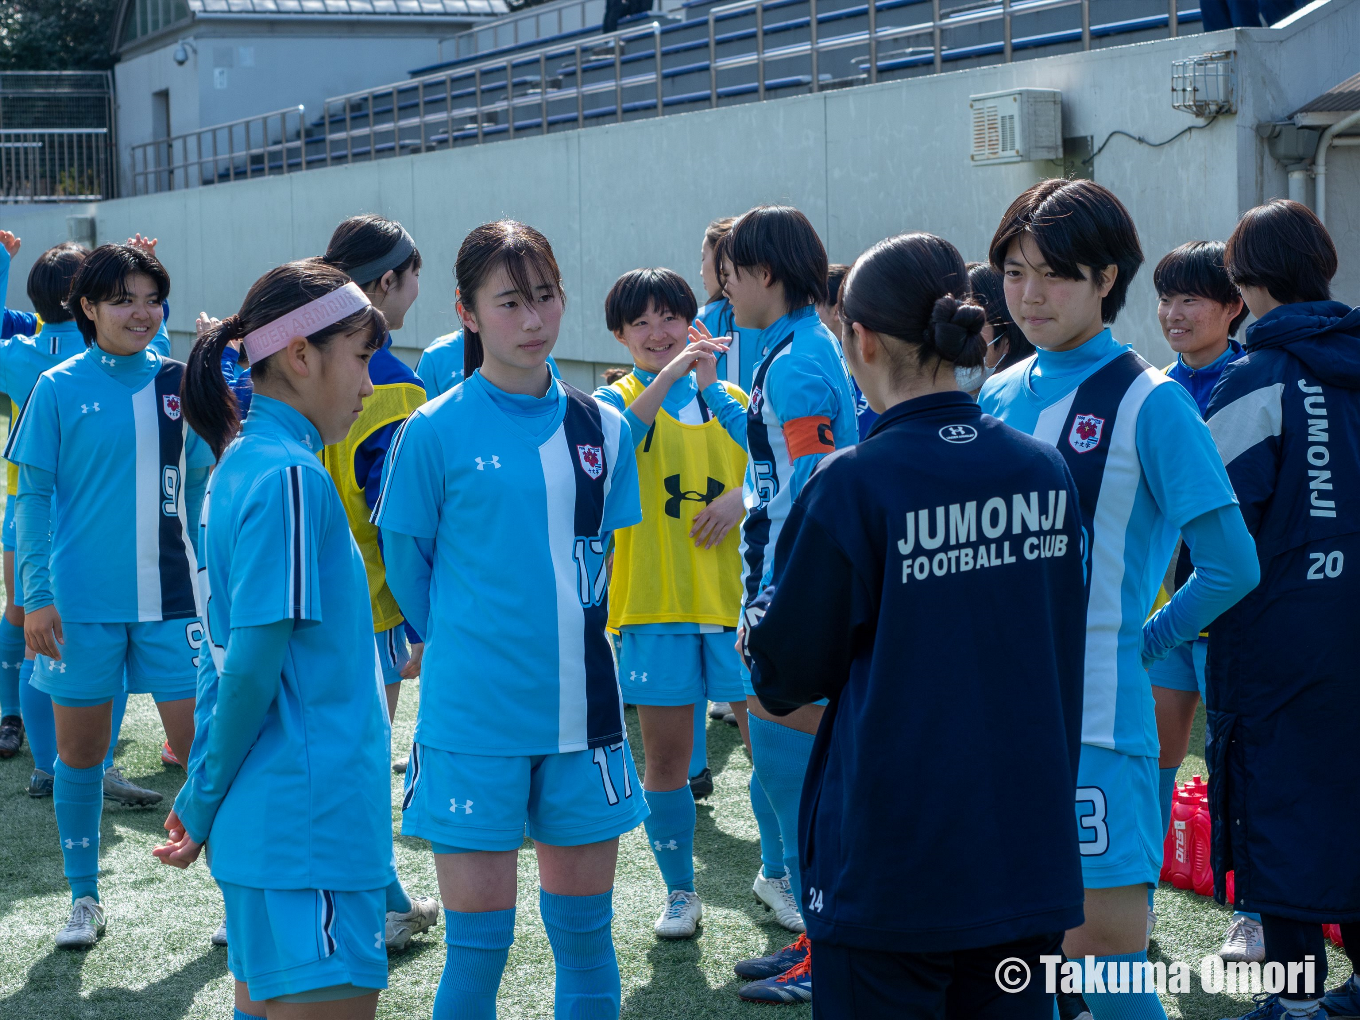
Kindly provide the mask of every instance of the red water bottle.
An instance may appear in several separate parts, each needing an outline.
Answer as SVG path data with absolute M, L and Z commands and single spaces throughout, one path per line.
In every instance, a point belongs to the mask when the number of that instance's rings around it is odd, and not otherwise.
M 1171 822 L 1164 846 L 1164 864 L 1161 878 L 1179 889 L 1193 888 L 1193 821 L 1196 813 L 1197 799 L 1187 786 L 1178 789 L 1174 795 Z
M 1325 924 L 1323 927 L 1325 936 L 1339 948 L 1344 948 L 1340 926 L 1339 924 Z
M 1196 797 L 1196 812 L 1192 823 L 1194 848 L 1192 874 L 1194 891 L 1200 895 L 1211 896 L 1214 888 L 1214 878 L 1212 868 L 1212 834 L 1211 821 L 1207 803 L 1207 798 L 1201 795 Z

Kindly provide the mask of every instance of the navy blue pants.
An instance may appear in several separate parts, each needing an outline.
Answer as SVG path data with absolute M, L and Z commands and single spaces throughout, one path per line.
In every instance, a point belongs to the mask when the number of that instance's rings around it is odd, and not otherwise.
M 955 1020 L 1053 1020 L 1054 996 L 1044 991 L 1044 969 L 1039 956 L 1060 954 L 1063 931 L 1008 943 L 969 950 L 922 953 L 894 953 L 816 942 L 812 953 L 813 1015 L 818 1020 Z M 1016 993 L 1004 992 L 998 984 L 998 966 L 1010 957 L 1024 961 L 1031 975 L 1027 987 Z M 1011 978 L 1018 972 L 1012 967 L 1007 973 Z

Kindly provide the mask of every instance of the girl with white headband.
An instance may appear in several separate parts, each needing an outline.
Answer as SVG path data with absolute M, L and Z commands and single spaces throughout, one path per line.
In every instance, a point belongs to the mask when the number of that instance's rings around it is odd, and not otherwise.
M 51 697 L 58 754 L 52 766 L 54 804 L 65 871 L 73 900 L 70 919 L 55 938 L 58 948 L 92 947 L 106 928 L 98 881 L 103 784 L 115 700 L 126 691 L 154 695 L 173 753 L 187 756 L 193 735 L 197 648 L 201 638 L 193 581 L 195 558 L 188 533 L 196 519 L 213 453 L 182 419 L 179 392 L 184 366 L 153 349 L 171 282 L 160 262 L 139 246 L 103 245 L 85 257 L 72 279 L 66 303 L 83 338 L 86 350 L 41 374 L 16 422 L 4 456 L 19 467 L 16 521 L 18 567 L 25 599 L 25 641 L 37 656 L 31 685 Z
M 266 1016 L 281 1002 L 288 1017 L 371 1020 L 388 974 L 383 933 L 387 887 L 396 880 L 391 829 L 390 728 L 377 659 L 365 567 L 335 488 L 316 454 L 346 436 L 372 391 L 367 364 L 386 333 L 384 318 L 344 273 L 315 259 L 283 265 L 255 282 L 238 313 L 202 335 L 191 354 L 183 389 L 183 414 L 219 457 L 205 500 L 200 528 L 199 590 L 204 610 L 204 661 L 199 694 L 199 735 L 188 763 L 188 777 L 166 822 L 169 840 L 154 853 L 167 864 L 186 868 L 209 842 L 210 868 L 225 898 L 230 968 L 236 980 L 236 1017 Z M 254 396 L 244 425 L 219 367 L 222 347 L 241 338 L 254 370 Z

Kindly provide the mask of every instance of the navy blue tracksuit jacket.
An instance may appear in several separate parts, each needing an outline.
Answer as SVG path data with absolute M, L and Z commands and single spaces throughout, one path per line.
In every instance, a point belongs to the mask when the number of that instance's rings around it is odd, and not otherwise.
M 1279 306 L 1247 329 L 1244 356 L 1226 369 L 1211 399 L 1207 419 L 1256 545 L 1262 580 L 1257 588 L 1211 625 L 1207 671 L 1208 759 L 1217 898 L 1223 903 L 1226 871 L 1235 870 L 1236 908 L 1305 921 L 1360 922 L 1360 672 L 1360 310 L 1330 301 Z
M 863 443 L 828 456 L 797 499 L 779 541 L 780 573 L 761 597 L 765 614 L 749 633 L 753 683 L 763 705 L 777 715 L 824 697 L 831 699 L 814 744 L 802 795 L 799 840 L 807 930 L 812 941 L 901 953 L 982 948 L 1081 925 L 1083 894 L 1073 804 L 1079 750 L 1085 633 L 1084 544 L 1078 492 L 1057 450 L 984 415 L 966 394 L 955 392 L 912 399 L 886 411 Z M 883 882 L 886 875 L 911 876 L 907 882 Z

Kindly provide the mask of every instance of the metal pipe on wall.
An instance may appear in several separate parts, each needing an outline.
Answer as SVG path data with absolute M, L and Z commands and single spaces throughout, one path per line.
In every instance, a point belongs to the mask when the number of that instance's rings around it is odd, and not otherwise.
M 1315 192 L 1315 212 L 1321 222 L 1326 226 L 1326 167 L 1328 150 L 1338 134 L 1360 121 L 1360 109 L 1351 113 L 1327 129 L 1320 139 L 1314 162 Z

